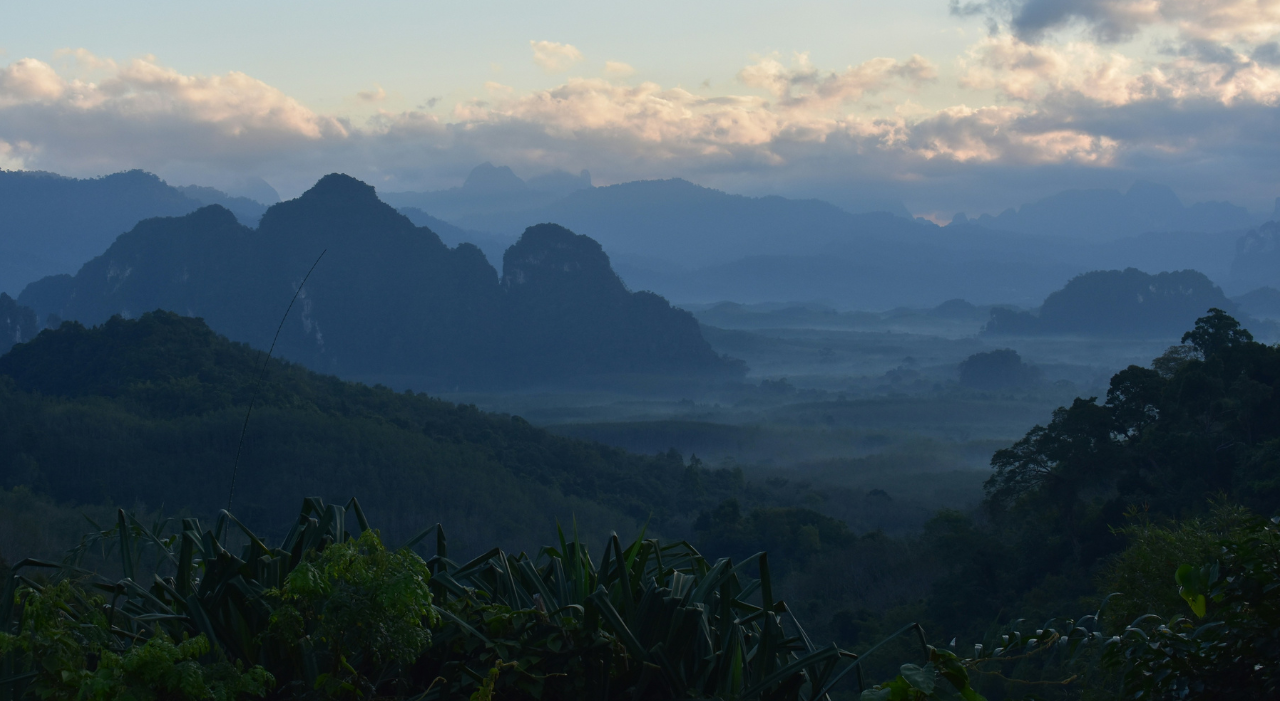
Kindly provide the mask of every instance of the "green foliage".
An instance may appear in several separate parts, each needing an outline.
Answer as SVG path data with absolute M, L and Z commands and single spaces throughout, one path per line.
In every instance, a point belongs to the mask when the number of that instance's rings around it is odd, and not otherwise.
M 929 662 L 923 666 L 908 664 L 902 666 L 898 677 L 873 689 L 862 692 L 860 701 L 913 701 L 961 699 L 965 701 L 985 701 L 984 697 L 976 692 L 970 685 L 969 671 L 964 664 L 954 653 L 929 647 Z
M 359 537 L 332 544 L 319 553 L 310 550 L 288 575 L 270 619 L 270 636 L 289 648 L 307 640 L 325 658 L 319 665 L 328 670 L 359 667 L 365 659 L 376 665 L 412 662 L 431 644 L 430 628 L 439 622 L 428 585 L 431 573 L 420 557 L 409 551 L 387 551 L 373 530 L 365 530 Z
M 1107 599 L 1105 620 L 1111 633 L 1121 632 L 1128 623 L 1148 614 L 1169 618 L 1183 612 L 1186 604 L 1176 587 L 1171 586 L 1170 574 L 1185 566 L 1189 569 L 1218 560 L 1223 540 L 1237 539 L 1253 518 L 1246 509 L 1228 504 L 1217 504 L 1208 514 L 1184 519 L 1175 523 L 1153 520 L 1146 512 L 1130 511 L 1128 524 L 1116 530 L 1128 545 L 1123 551 L 1108 559 L 1097 576 L 1098 589 L 1103 595 L 1115 594 Z
M 1272 698 L 1280 693 L 1280 678 L 1274 663 L 1280 651 L 1280 521 L 1252 519 L 1227 534 L 1218 544 L 1217 558 L 1212 562 L 1182 564 L 1175 573 L 1179 591 L 1199 621 L 1177 616 L 1166 621 L 1153 614 L 1136 619 L 1121 635 L 1113 639 L 1104 654 L 1104 663 L 1122 673 L 1123 693 L 1130 698 L 1173 699 Z
M 210 646 L 204 635 L 175 644 L 162 636 L 155 636 L 143 644 L 131 647 L 123 655 L 108 651 L 102 652 L 96 671 L 91 674 L 85 673 L 80 681 L 79 698 L 85 701 L 112 701 L 127 699 L 131 701 L 231 701 L 249 696 L 265 697 L 275 681 L 261 666 L 245 671 L 224 661 L 204 665 L 199 658 L 209 656 Z
M 1035 427 L 1013 445 L 994 454 L 983 508 L 990 525 L 968 533 L 965 547 L 954 548 L 957 562 L 935 585 L 930 607 L 948 632 L 978 638 L 989 625 L 1005 623 L 1013 611 L 1040 619 L 1067 615 L 1095 593 L 1093 585 L 1100 567 L 1125 546 L 1125 514 L 1138 509 L 1155 519 L 1204 514 L 1214 494 L 1268 514 L 1280 509 L 1280 403 L 1271 400 L 1280 389 L 1280 349 L 1259 344 L 1233 319 L 1215 307 L 1185 335 L 1186 346 L 1157 363 L 1157 370 L 1131 366 L 1113 376 L 1105 402 L 1081 398 L 1055 411 L 1049 424 Z M 1177 562 L 1153 581 L 1166 583 Z M 1135 590 L 1147 591 L 1149 586 L 1139 583 Z
M 274 683 L 273 677 L 258 665 L 249 669 L 210 657 L 210 644 L 202 634 L 175 644 L 165 633 L 156 631 L 147 641 L 120 635 L 107 618 L 113 611 L 100 596 L 88 592 L 69 578 L 47 586 L 14 578 L 5 593 L 13 595 L 17 618 L 12 627 L 0 634 L 0 649 L 6 681 L 0 683 L 0 690 L 16 699 L 26 694 L 41 698 L 76 698 L 88 701 L 113 701 L 117 699 L 180 701 L 231 701 L 249 696 L 263 697 Z
M 0 643 L 7 674 L 16 672 L 30 692 L 60 697 L 78 693 L 86 698 L 227 699 L 270 693 L 279 698 L 661 699 L 680 698 L 818 700 L 855 667 L 850 652 L 814 645 L 786 604 L 775 598 L 767 557 L 761 552 L 736 564 L 727 558 L 709 562 L 687 543 L 664 544 L 643 537 L 626 546 L 614 535 L 597 561 L 576 537 L 542 549 L 536 558 L 494 549 L 465 564 L 449 560 L 443 530 L 436 525 L 395 551 L 385 548 L 354 500 L 345 509 L 309 498 L 280 547 L 270 547 L 226 512 L 212 529 L 202 530 L 195 519 L 144 526 L 121 510 L 115 526 L 89 537 L 80 551 L 113 543 L 124 578 L 112 581 L 68 565 L 54 568 L 62 579 L 43 593 L 25 584 L 23 606 Z M 437 554 L 424 563 L 411 549 L 434 532 Z M 22 587 L 24 569 L 46 565 L 28 560 L 16 566 L 9 588 Z M 150 588 L 139 583 L 149 553 L 157 563 Z M 232 538 L 246 541 L 239 556 L 226 549 Z M 108 603 L 91 590 L 111 593 Z

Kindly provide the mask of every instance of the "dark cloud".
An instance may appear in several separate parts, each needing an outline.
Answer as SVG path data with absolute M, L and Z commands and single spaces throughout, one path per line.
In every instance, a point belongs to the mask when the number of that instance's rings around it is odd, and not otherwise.
M 1272 66 L 1280 66 L 1280 43 L 1273 41 L 1255 47 L 1250 57 L 1254 61 L 1263 65 Z
M 1026 0 L 1013 6 L 1011 25 L 1017 35 L 1025 40 L 1038 40 L 1048 31 L 1062 27 L 1076 21 L 1086 24 L 1100 41 L 1111 43 L 1127 40 L 1133 37 L 1143 26 L 1142 16 L 1124 10 L 1130 3 L 1125 0 Z

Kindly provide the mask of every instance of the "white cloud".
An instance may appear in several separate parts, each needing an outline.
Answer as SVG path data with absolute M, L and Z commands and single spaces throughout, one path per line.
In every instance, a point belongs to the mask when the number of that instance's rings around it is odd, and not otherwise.
M 974 46 L 960 63 L 963 69 L 961 84 L 969 88 L 998 90 L 1008 98 L 1031 104 L 1050 103 L 1079 99 L 1117 106 L 1142 101 L 1160 101 L 1171 105 L 1188 100 L 1211 100 L 1228 106 L 1242 101 L 1275 105 L 1280 98 L 1280 70 L 1238 53 L 1217 53 L 1212 61 L 1202 61 L 1193 56 L 1183 55 L 1146 65 L 1113 51 L 1102 51 L 1098 46 L 1083 41 L 1057 46 L 1027 43 L 1009 34 L 985 38 Z
M 1274 67 L 1236 53 L 1227 60 L 1182 53 L 1145 61 L 1089 42 L 1029 43 L 1005 32 L 979 40 L 957 63 L 960 90 L 974 103 L 925 108 L 915 98 L 936 84 L 954 89 L 925 58 L 877 58 L 839 70 L 821 70 L 803 53 L 786 64 L 769 55 L 740 70 L 738 95 L 603 78 L 572 78 L 553 88 L 529 92 L 491 81 L 447 112 L 381 110 L 362 123 L 316 113 L 274 87 L 239 72 L 205 77 L 182 74 L 150 58 L 118 63 L 74 52 L 77 68 L 64 71 L 30 58 L 0 66 L 0 167 L 41 168 L 69 174 L 95 174 L 136 167 L 157 171 L 264 175 L 287 192 L 296 192 L 326 172 L 343 171 L 397 190 L 449 186 L 474 165 L 487 160 L 530 171 L 588 169 L 602 182 L 677 175 L 746 189 L 781 188 L 787 183 L 846 183 L 845 188 L 897 186 L 929 207 L 977 210 L 979 206 L 953 200 L 1032 187 L 1092 186 L 1112 173 L 1170 181 L 1180 164 L 1196 164 L 1183 175 L 1212 188 L 1242 188 L 1269 200 L 1280 135 L 1273 113 L 1280 87 Z M 374 102 L 387 94 L 377 85 L 364 99 Z M 74 71 L 93 69 L 93 81 Z M 1218 190 L 1214 198 L 1237 199 Z
M 5 167 L 42 168 L 70 174 L 97 174 L 130 168 L 143 168 L 160 172 L 177 167 L 245 174 L 276 157 L 294 157 L 311 145 L 346 139 L 350 129 L 342 120 L 317 114 L 274 87 L 239 72 L 210 76 L 184 75 L 147 57 L 119 64 L 78 51 L 74 69 L 91 69 L 101 74 L 92 81 L 69 78 L 43 62 L 26 57 L 0 68 L 0 140 L 7 145 L 0 158 Z
M 546 41 L 529 41 L 533 54 L 533 61 L 546 73 L 553 74 L 566 72 L 574 65 L 581 62 L 584 58 L 580 51 L 572 45 Z
M 614 61 L 606 61 L 604 72 L 607 75 L 619 77 L 624 77 L 629 76 L 635 73 L 635 69 L 627 63 Z
M 30 144 L 22 144 L 14 145 L 0 140 L 0 170 L 26 170 L 25 160 L 22 155 L 24 151 L 31 151 Z
M 27 102 L 44 102 L 58 100 L 66 91 L 69 85 L 50 65 L 35 59 L 25 58 L 8 65 L 0 73 L 0 104 L 9 105 Z
M 774 57 L 766 57 L 740 71 L 738 77 L 741 82 L 750 87 L 765 89 L 774 95 L 780 105 L 795 108 L 828 108 L 862 99 L 866 94 L 879 92 L 897 83 L 917 84 L 935 79 L 938 72 L 933 64 L 919 55 L 914 55 L 904 62 L 889 58 L 876 58 L 838 72 L 822 72 L 813 67 L 807 53 L 797 53 L 790 68 L 785 67 Z

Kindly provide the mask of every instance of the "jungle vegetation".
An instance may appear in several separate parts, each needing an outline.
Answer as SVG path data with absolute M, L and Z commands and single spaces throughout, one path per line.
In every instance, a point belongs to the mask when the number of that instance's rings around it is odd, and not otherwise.
M 499 698 L 574 698 L 579 691 L 548 691 L 564 679 L 581 679 L 630 698 L 815 698 L 846 668 L 832 693 L 873 698 L 1264 698 L 1277 693 L 1271 671 L 1278 632 L 1277 579 L 1280 448 L 1280 349 L 1259 343 L 1229 314 L 1214 308 L 1149 367 L 1132 366 L 1114 375 L 1105 398 L 1080 398 L 994 456 L 981 510 L 940 512 L 916 537 L 853 532 L 845 523 L 775 497 L 771 489 L 670 453 L 646 457 L 549 434 L 518 420 L 415 395 L 345 383 L 284 363 L 272 363 L 247 446 L 237 507 L 224 515 L 226 461 L 262 365 L 260 354 L 216 336 L 200 322 L 161 312 L 88 329 L 71 323 L 18 346 L 0 361 L 7 486 L 6 500 L 52 500 L 116 518 L 59 567 L 12 562 L 6 653 L 14 676 L 47 645 L 61 646 L 75 683 L 115 699 L 138 685 L 139 670 L 186 666 L 172 684 L 192 681 L 195 697 L 339 698 L 345 694 Z M 317 612 L 331 606 L 383 606 L 395 644 L 323 628 Z M 342 489 L 389 518 L 375 536 L 356 503 L 344 509 L 310 499 L 290 530 L 285 514 L 302 489 L 343 504 Z M 439 538 L 435 557 L 414 549 L 424 514 L 462 523 L 462 547 Z M 693 638 L 674 630 L 698 620 L 710 647 L 675 647 Z M 403 592 L 419 609 L 392 612 L 383 585 Z M 547 538 L 576 517 L 590 535 Z M 581 544 L 593 537 L 609 543 L 589 561 Z M 32 519 L 66 518 L 68 507 L 50 505 Z M 467 564 L 447 563 L 449 549 L 481 555 Z M 526 542 L 485 551 L 519 528 Z M 606 524 L 635 524 L 634 533 L 611 539 Z M 135 502 L 135 516 L 94 505 Z M 190 591 L 200 593 L 221 597 L 195 609 Z M 162 505 L 184 513 L 171 520 L 152 516 Z M 566 618 L 552 627 L 541 617 L 558 611 Z M 391 648 L 418 656 L 391 660 Z M 37 684 L 39 672 L 11 683 Z

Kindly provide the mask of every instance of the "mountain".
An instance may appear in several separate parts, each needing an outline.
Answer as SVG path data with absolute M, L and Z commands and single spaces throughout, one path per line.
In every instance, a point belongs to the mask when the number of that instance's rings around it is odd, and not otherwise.
M 1257 317 L 1273 319 L 1280 319 L 1280 290 L 1273 287 L 1260 287 L 1245 294 L 1232 298 L 1242 312 Z
M 103 250 L 120 234 L 147 217 L 186 215 L 204 204 L 223 204 L 248 220 L 261 215 L 262 206 L 244 198 L 232 198 L 211 188 L 173 188 L 151 173 L 136 170 L 90 179 L 75 179 L 44 172 L 22 171 L 0 171 L 0 246 L 0 291 L 17 293 L 28 283 L 48 275 L 72 272 Z
M 1280 287 L 1280 221 L 1270 221 L 1247 233 L 1238 239 L 1231 271 L 1233 282 L 1246 289 L 1262 286 Z
M 40 329 L 35 313 L 31 309 L 17 304 L 15 300 L 4 293 L 0 293 L 0 354 L 6 353 L 14 344 L 21 343 L 31 339 Z
M 93 329 L 70 321 L 0 356 L 0 487 L 26 486 L 66 504 L 110 504 L 210 515 L 227 505 L 246 407 L 256 397 L 237 471 L 234 510 L 256 527 L 280 529 L 275 513 L 296 508 L 299 498 L 314 495 L 335 501 L 357 496 L 395 542 L 402 542 L 427 523 L 444 522 L 464 553 L 497 544 L 530 549 L 559 523 L 576 523 L 602 537 L 611 530 L 635 531 L 643 524 L 673 534 L 719 499 L 741 492 L 741 474 L 688 467 L 676 454 L 647 457 L 551 434 L 517 417 L 487 413 L 425 396 L 339 381 L 288 363 L 273 360 L 262 384 L 263 354 L 214 333 L 204 322 L 167 312 L 152 312 L 132 321 L 116 317 Z M 701 485 L 696 494 L 684 487 L 689 478 Z
M 513 236 L 534 223 L 555 222 L 596 239 L 616 255 L 677 261 L 684 266 L 729 262 L 739 255 L 789 254 L 813 244 L 837 240 L 866 224 L 857 216 L 824 201 L 732 195 L 680 179 L 630 182 L 606 187 L 593 187 L 587 171 L 575 176 L 561 171 L 523 181 L 508 168 L 485 163 L 473 170 L 461 187 L 430 193 L 382 193 L 383 200 L 403 210 L 413 208 L 472 232 L 492 232 L 488 235 Z M 908 222 L 911 215 L 897 202 L 892 214 Z M 789 247 L 787 239 L 799 236 Z
M 470 243 L 481 249 L 491 263 L 500 262 L 506 249 L 516 240 L 516 236 L 506 236 L 463 229 L 431 215 L 416 207 L 402 207 L 397 210 L 417 226 L 427 228 L 436 233 L 445 244 L 451 247 L 464 243 Z
M 188 185 L 175 188 L 188 198 L 204 206 L 218 204 L 231 211 L 241 223 L 251 227 L 257 226 L 268 205 L 246 197 L 232 196 L 214 188 L 195 185 Z
M 486 162 L 473 169 L 460 187 L 434 192 L 389 192 L 379 193 L 383 201 L 397 208 L 415 208 L 454 223 L 465 221 L 471 218 L 498 215 L 514 216 L 520 222 L 514 233 L 543 220 L 520 218 L 520 214 L 532 211 L 580 189 L 592 188 L 591 175 L 583 169 L 577 176 L 560 170 L 532 178 L 527 183 L 506 166 L 496 166 Z M 486 228 L 462 225 L 466 228 Z
M 1245 208 L 1225 202 L 1205 202 L 1186 206 L 1169 187 L 1147 182 L 1137 182 L 1126 192 L 1099 189 L 1066 191 L 994 216 L 986 214 L 972 220 L 961 214 L 954 220 L 959 224 L 971 222 L 990 229 L 1038 235 L 1072 237 L 1079 239 L 1111 239 L 1151 232 L 1219 232 L 1247 229 L 1257 221 Z
M 745 197 L 704 187 L 679 179 L 634 182 L 580 190 L 536 210 L 516 213 L 497 211 L 481 212 L 451 221 L 464 228 L 496 232 L 515 232 L 532 223 L 553 221 L 592 237 L 617 256 L 664 259 L 688 268 L 731 262 L 747 256 L 784 255 L 811 252 L 863 235 L 889 237 L 922 228 L 918 223 L 885 214 L 853 214 L 820 200 L 794 200 L 781 197 Z
M 244 227 L 223 207 L 209 206 L 182 217 L 144 220 L 72 276 L 48 277 L 29 286 L 18 299 L 38 312 L 98 325 L 116 314 L 128 318 L 156 308 L 204 318 L 218 332 L 258 348 L 270 347 L 282 312 L 312 265 L 316 266 L 279 338 L 278 353 L 314 369 L 350 377 L 368 377 L 420 388 L 484 387 L 597 380 L 620 373 L 713 376 L 741 373 L 741 368 L 713 353 L 692 317 L 653 294 L 626 291 L 598 244 L 554 225 L 531 227 L 506 254 L 502 280 L 477 247 L 466 243 L 450 249 L 430 229 L 420 228 L 378 198 L 373 188 L 351 177 L 327 175 L 301 197 L 268 208 L 257 231 Z
M 1175 339 L 1212 307 L 1234 314 L 1237 306 L 1203 274 L 1193 270 L 1149 274 L 1133 268 L 1123 270 L 1095 271 L 1074 277 L 1063 288 L 1047 296 L 1037 314 L 993 307 L 990 321 L 983 332 L 989 335 L 1071 335 L 1121 337 L 1169 337 Z
M 532 211 L 485 210 L 455 220 L 432 212 L 481 240 L 476 231 L 513 235 L 532 223 L 554 221 L 597 240 L 609 251 L 618 271 L 631 283 L 685 303 L 710 303 L 728 298 L 745 303 L 817 301 L 860 309 L 889 309 L 900 305 L 931 306 L 958 296 L 983 303 L 1034 305 L 1074 276 L 1088 270 L 1133 267 L 1168 270 L 1196 266 L 1220 280 L 1228 279 L 1235 234 L 1168 231 L 1148 232 L 1136 223 L 1103 222 L 1119 231 L 1135 231 L 1118 238 L 1037 235 L 1055 230 L 1012 231 L 973 221 L 942 227 L 881 212 L 854 214 L 823 201 L 734 195 L 673 178 L 583 189 Z M 1184 208 L 1170 190 L 1138 186 L 1127 195 L 1109 194 L 1144 211 L 1175 204 L 1180 210 L 1201 212 L 1205 207 Z M 1036 215 L 1053 225 L 1082 205 L 1062 195 L 1059 209 Z M 1039 205 L 1024 206 L 1030 217 Z
M 542 359 L 540 372 L 553 377 L 569 377 L 584 367 L 609 374 L 684 373 L 691 367 L 709 369 L 728 364 L 717 357 L 703 341 L 698 323 L 690 313 L 672 309 L 666 300 L 650 292 L 630 292 L 610 266 L 608 257 L 598 242 L 554 224 L 542 224 L 528 228 L 517 243 L 504 253 L 502 284 L 507 300 L 504 346 L 510 348 L 513 363 L 526 359 Z

